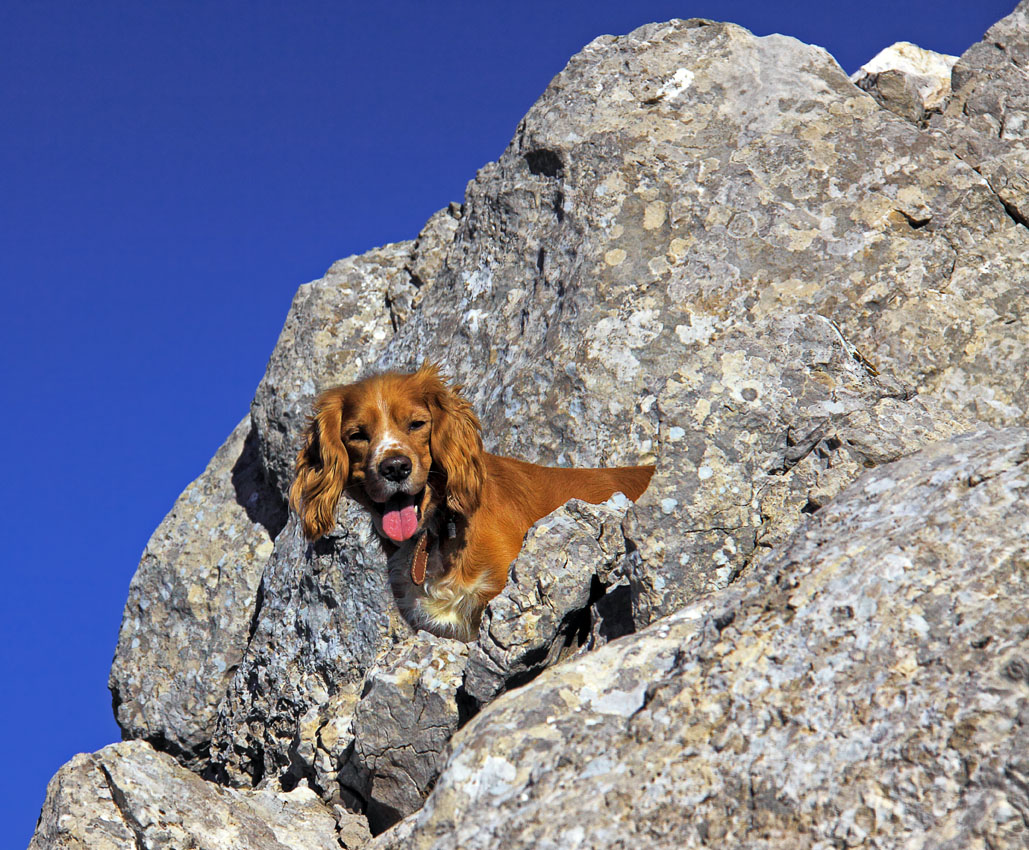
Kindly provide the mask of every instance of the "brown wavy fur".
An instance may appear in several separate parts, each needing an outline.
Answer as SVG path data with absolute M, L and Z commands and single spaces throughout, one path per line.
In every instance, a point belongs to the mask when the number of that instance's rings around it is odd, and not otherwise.
M 320 395 L 315 403 L 314 412 L 304 436 L 304 443 L 296 461 L 296 475 L 290 490 L 290 503 L 301 518 L 305 536 L 312 541 L 329 532 L 335 525 L 334 511 L 349 478 L 349 456 L 341 441 L 341 421 L 345 395 L 339 387 Z

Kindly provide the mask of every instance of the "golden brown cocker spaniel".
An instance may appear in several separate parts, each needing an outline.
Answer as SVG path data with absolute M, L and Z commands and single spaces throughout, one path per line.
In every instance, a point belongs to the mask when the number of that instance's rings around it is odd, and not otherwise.
M 437 367 L 427 364 L 414 374 L 383 373 L 320 394 L 297 461 L 290 502 L 300 517 L 305 535 L 313 541 L 333 529 L 335 508 L 344 491 L 367 511 L 389 559 L 391 584 L 401 612 L 413 627 L 466 641 L 475 638 L 482 609 L 505 586 L 509 566 L 520 551 L 526 533 L 534 523 L 574 497 L 597 505 L 620 491 L 635 502 L 647 488 L 654 466 L 589 469 L 551 468 L 484 452 L 479 422 L 469 403 L 441 379 Z

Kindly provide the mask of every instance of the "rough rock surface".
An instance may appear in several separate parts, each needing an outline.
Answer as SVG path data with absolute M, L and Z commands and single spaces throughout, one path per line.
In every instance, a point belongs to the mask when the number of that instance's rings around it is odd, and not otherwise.
M 473 848 L 698 847 L 1025 847 L 1029 841 L 1029 511 L 1029 430 L 1009 429 L 966 434 L 865 474 L 738 584 L 688 605 L 655 626 L 545 673 L 524 689 L 495 701 L 454 737 L 452 756 L 423 810 L 374 842 L 373 848 Z
M 342 784 L 340 776 L 349 763 L 353 753 L 354 735 L 353 723 L 356 707 L 361 695 L 363 682 L 343 685 L 327 701 L 315 703 L 299 721 L 297 755 L 309 776 L 309 783 L 331 806 L 349 811 L 363 811 L 367 805 L 366 800 L 356 795 L 351 786 Z
M 860 88 L 868 92 L 887 109 L 914 123 L 924 123 L 931 112 L 939 112 L 951 93 L 951 70 L 958 57 L 926 50 L 908 42 L 897 42 L 879 53 L 849 78 Z
M 178 755 L 185 764 L 196 769 L 208 768 L 208 750 L 217 725 L 217 712 L 253 633 L 262 572 L 272 552 L 272 541 L 285 524 L 289 475 L 313 396 L 326 387 L 357 378 L 413 310 L 439 270 L 441 251 L 454 231 L 460 210 L 452 207 L 433 215 L 415 242 L 399 243 L 335 263 L 323 278 L 300 287 L 255 398 L 250 420 L 239 425 L 202 475 L 182 496 L 150 541 L 130 589 L 110 680 L 118 721 L 126 738 L 144 738 Z M 355 649 L 365 666 L 376 654 L 371 648 Z M 338 680 L 354 678 L 346 655 Z
M 351 760 L 343 772 L 343 781 L 356 790 L 367 803 L 367 816 L 373 832 L 379 832 L 420 808 L 443 766 L 449 741 L 463 719 L 456 697 L 464 674 L 468 648 L 461 642 L 419 632 L 387 653 L 366 676 L 364 693 L 356 708 L 353 721 L 354 746 Z
M 452 247 L 416 321 L 401 327 L 379 363 L 403 367 L 435 355 L 471 390 L 491 449 L 547 462 L 591 464 L 658 460 L 656 476 L 636 511 L 643 533 L 637 545 L 650 585 L 638 598 L 637 625 L 671 612 L 698 593 L 724 586 L 748 564 L 761 540 L 773 541 L 798 521 L 808 501 L 796 462 L 813 433 L 826 433 L 822 463 L 835 469 L 815 496 L 824 500 L 846 480 L 837 463 L 881 462 L 891 455 L 858 457 L 836 431 L 852 416 L 868 417 L 861 446 L 916 445 L 967 426 L 967 417 L 1005 423 L 1024 418 L 1023 401 L 1013 392 L 1029 368 L 1029 353 L 1003 322 L 1024 315 L 1029 297 L 1018 281 L 1029 261 L 1029 232 L 1015 225 L 983 179 L 949 151 L 857 90 L 825 51 L 777 35 L 759 39 L 733 25 L 683 21 L 645 26 L 625 37 L 597 39 L 571 60 L 523 120 L 510 147 L 471 182 Z M 884 416 L 889 437 L 876 433 Z
M 385 558 L 366 518 L 356 506 L 347 504 L 338 531 L 311 546 L 303 537 L 294 517 L 276 540 L 274 552 L 262 580 L 260 599 L 248 648 L 219 708 L 218 727 L 211 746 L 212 773 L 233 784 L 257 785 L 268 776 L 290 789 L 301 779 L 315 776 L 315 768 L 304 756 L 317 750 L 316 735 L 320 724 L 310 722 L 338 691 L 358 685 L 378 655 L 411 631 L 399 616 L 388 585 Z
M 109 682 L 117 720 L 125 737 L 146 739 L 178 755 L 187 764 L 197 767 L 204 763 L 219 704 L 246 648 L 249 627 L 262 571 L 273 549 L 272 540 L 285 522 L 285 505 L 265 483 L 248 420 L 244 420 L 215 455 L 205 471 L 186 489 L 148 543 L 130 587 Z
M 633 542 L 624 536 L 623 525 L 630 502 L 622 497 L 598 507 L 574 500 L 537 523 L 529 532 L 520 554 L 512 565 L 507 586 L 486 608 L 477 641 L 470 646 L 463 690 L 479 705 L 488 703 L 505 690 L 519 686 L 559 660 L 582 649 L 589 650 L 633 630 L 630 595 Z
M 253 409 L 268 475 L 284 485 L 304 404 L 318 387 L 356 375 L 353 345 L 380 365 L 410 368 L 426 358 L 439 359 L 466 387 L 483 419 L 487 448 L 545 462 L 595 464 L 659 460 L 658 474 L 636 513 L 640 569 L 634 591 L 634 626 L 639 627 L 741 573 L 761 546 L 770 546 L 862 469 L 984 419 L 1002 424 L 1023 419 L 1029 350 L 1016 331 L 1026 312 L 1029 232 L 1014 223 L 987 183 L 945 147 L 858 92 L 826 53 L 784 37 L 755 38 L 738 27 L 696 21 L 647 26 L 626 37 L 598 39 L 570 62 L 523 121 L 510 148 L 471 183 L 464 209 L 437 214 L 417 240 L 340 263 L 326 281 L 299 294 Z M 322 704 L 305 699 L 290 712 L 298 720 Z M 331 679 L 351 677 L 346 657 Z M 223 736 L 252 737 L 223 722 Z
M 931 124 L 941 142 L 950 145 L 958 155 L 984 177 L 1002 201 L 1013 220 L 1024 226 L 1029 226 L 1029 0 L 1022 0 L 1011 14 L 990 28 L 982 40 L 964 53 L 954 67 L 952 77 L 953 96 L 944 113 Z M 1025 399 L 1026 384 L 1019 386 Z
M 157 752 L 144 742 L 126 742 L 106 747 L 93 755 L 79 754 L 61 769 L 50 782 L 40 821 L 29 850 L 190 850 L 194 848 L 224 848 L 234 850 L 331 850 L 359 847 L 362 840 L 361 825 L 353 818 L 344 818 L 339 825 L 315 794 L 304 786 L 288 794 L 271 790 L 245 791 L 219 788 L 181 767 L 170 755 Z
M 392 333 L 389 310 L 390 294 L 411 285 L 405 267 L 411 255 L 412 242 L 400 242 L 334 263 L 322 278 L 299 288 L 252 404 L 251 415 L 269 478 L 286 499 L 288 494 L 297 447 L 315 396 L 327 387 L 355 380 L 367 367 L 367 354 L 381 348 Z

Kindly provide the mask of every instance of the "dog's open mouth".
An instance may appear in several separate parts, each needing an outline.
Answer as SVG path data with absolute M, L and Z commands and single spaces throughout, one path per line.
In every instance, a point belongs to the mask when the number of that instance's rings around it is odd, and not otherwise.
M 417 530 L 421 513 L 419 505 L 421 494 L 415 495 L 399 493 L 393 496 L 382 505 L 382 525 L 384 533 L 395 542 L 402 542 L 413 536 Z

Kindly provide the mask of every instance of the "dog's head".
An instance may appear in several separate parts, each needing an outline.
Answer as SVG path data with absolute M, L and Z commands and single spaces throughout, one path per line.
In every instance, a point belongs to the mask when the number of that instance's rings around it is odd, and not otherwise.
M 296 463 L 296 476 L 290 491 L 290 503 L 301 519 L 305 535 L 313 541 L 333 529 L 335 508 L 344 490 L 371 514 L 377 533 L 398 544 L 419 532 L 444 502 L 454 512 L 468 517 L 478 507 L 485 474 L 479 423 L 469 403 L 443 381 L 436 366 L 427 364 L 413 374 L 385 373 L 326 391 L 319 396 Z

